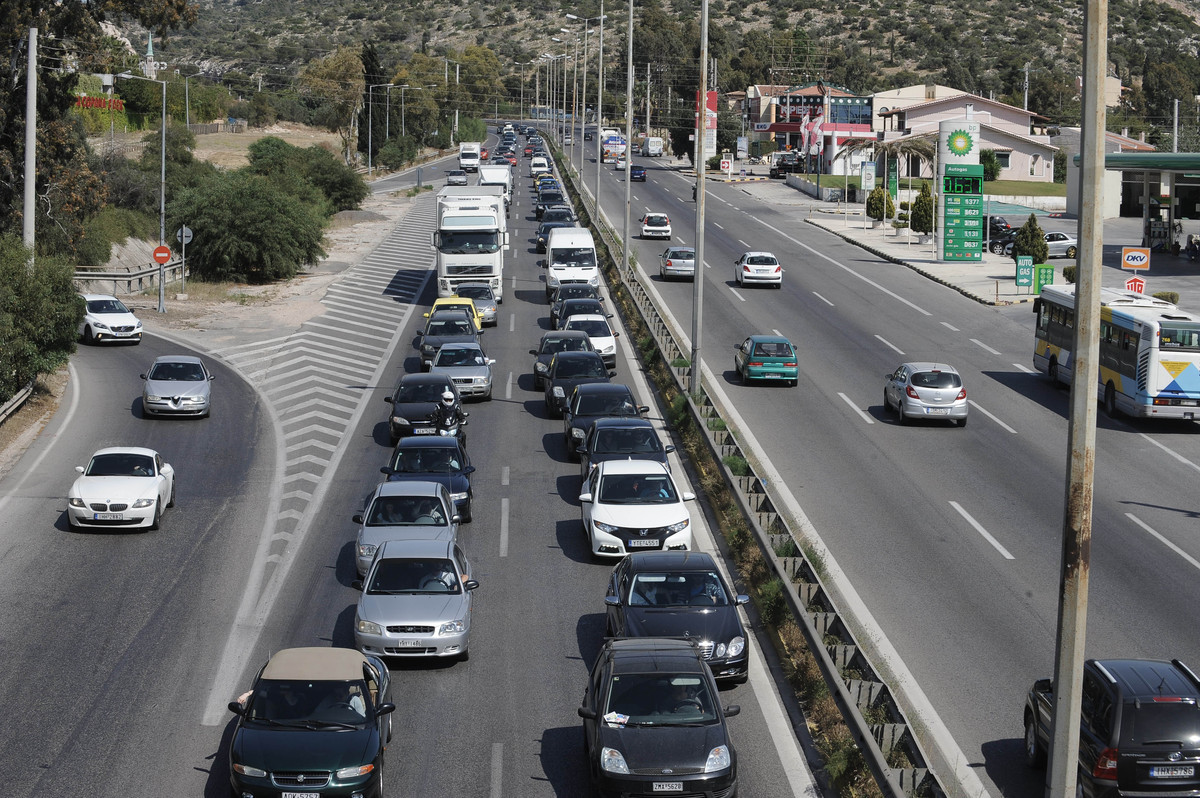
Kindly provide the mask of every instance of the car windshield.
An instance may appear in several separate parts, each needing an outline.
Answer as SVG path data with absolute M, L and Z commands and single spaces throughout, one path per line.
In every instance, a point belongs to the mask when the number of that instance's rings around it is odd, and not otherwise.
M 162 381 L 202 381 L 206 378 L 201 364 L 188 362 L 164 362 L 155 364 L 148 376 L 149 380 Z
M 261 679 L 247 702 L 246 720 L 306 727 L 325 725 L 360 725 L 366 722 L 370 705 L 369 692 L 364 681 L 319 680 L 315 681 Z
M 450 389 L 447 383 L 410 383 L 402 384 L 394 397 L 394 402 L 401 403 L 436 402 L 440 400 L 442 393 Z
M 624 416 L 636 414 L 637 410 L 630 397 L 617 394 L 599 395 L 586 394 L 578 396 L 574 413 L 578 415 L 613 416 Z
M 574 298 L 564 301 L 560 308 L 561 315 L 568 316 L 582 313 L 595 314 L 603 314 L 604 311 L 598 300 L 593 298 Z
M 917 388 L 945 389 L 950 388 L 957 388 L 961 386 L 961 379 L 957 373 L 941 371 L 915 372 L 910 379 L 911 384 Z
M 754 354 L 763 357 L 779 357 L 784 358 L 793 356 L 792 348 L 789 344 L 782 342 L 760 342 L 755 347 Z
M 402 473 L 445 473 L 453 471 L 458 471 L 461 467 L 460 457 L 454 449 L 443 447 L 434 448 L 407 448 L 397 452 L 392 466 L 393 470 Z
M 485 365 L 485 358 L 480 350 L 472 348 L 444 347 L 439 351 L 434 365 L 443 367 L 450 366 L 468 366 Z
M 366 589 L 367 594 L 440 593 L 445 594 L 460 594 L 462 590 L 451 560 L 443 558 L 386 558 L 379 560 Z
M 564 338 L 549 338 L 544 341 L 541 352 L 544 354 L 552 354 L 564 351 L 591 351 L 590 341 L 585 337 L 568 337 Z
M 605 476 L 600 480 L 599 493 L 599 502 L 610 504 L 639 504 L 672 503 L 678 500 L 674 486 L 665 474 L 614 474 Z
M 381 496 L 374 499 L 367 514 L 365 523 L 367 527 L 382 526 L 434 525 L 441 526 L 447 525 L 446 516 L 440 501 L 436 497 L 422 496 Z
M 716 572 L 644 572 L 635 574 L 631 584 L 628 602 L 632 606 L 671 607 L 698 606 L 704 607 L 717 606 L 728 606 L 731 602 Z
M 86 476 L 100 477 L 107 476 L 138 477 L 153 477 L 155 473 L 155 465 L 154 458 L 147 455 L 132 453 L 112 453 L 94 456 L 85 472 Z
M 558 288 L 558 295 L 557 297 L 560 302 L 568 299 L 579 298 L 596 298 L 596 293 L 594 288 L 585 284 L 567 284 Z
M 590 337 L 606 338 L 612 337 L 612 333 L 606 321 L 597 319 L 595 320 L 586 320 L 570 319 L 566 325 L 566 329 L 583 331 Z
M 556 191 L 544 190 L 539 194 L 539 202 L 546 204 L 557 204 L 562 202 L 564 198 L 561 192 Z
M 750 265 L 777 265 L 777 260 L 771 256 L 751 256 L 745 261 Z
M 469 335 L 473 333 L 470 322 L 463 320 L 434 320 L 429 322 L 426 332 L 427 336 L 440 336 Z
M 572 213 L 566 210 L 552 210 L 544 212 L 543 219 L 547 221 L 565 221 L 570 220 Z
M 555 378 L 573 378 L 604 377 L 607 373 L 602 360 L 597 356 L 595 357 L 574 357 L 557 361 L 554 373 Z
M 597 454 L 637 454 L 660 453 L 663 449 L 657 435 L 651 428 L 605 428 L 597 431 L 594 449 Z
M 118 300 L 114 298 L 108 299 L 91 300 L 86 303 L 88 311 L 93 314 L 108 314 L 127 313 L 130 311 Z
M 672 725 L 717 722 L 716 704 L 705 680 L 698 674 L 685 674 L 673 675 L 656 672 L 647 674 L 635 673 L 614 675 L 609 685 L 608 693 L 600 718 L 611 727 L 631 725 Z
M 1126 711 L 1124 717 L 1129 719 L 1121 723 L 1121 745 L 1137 746 L 1159 744 L 1168 744 L 1174 747 L 1184 746 L 1191 747 L 1195 745 L 1197 727 L 1200 723 L 1200 708 L 1193 700 L 1178 701 L 1141 701 L 1136 711 Z

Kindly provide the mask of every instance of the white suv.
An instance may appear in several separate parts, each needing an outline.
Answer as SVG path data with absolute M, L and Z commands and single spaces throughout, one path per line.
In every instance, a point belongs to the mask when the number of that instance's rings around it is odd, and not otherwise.
M 85 316 L 79 327 L 79 334 L 85 343 L 122 340 L 140 343 L 143 330 L 141 321 L 117 298 L 110 295 L 86 294 L 81 296 L 85 302 Z
M 635 551 L 670 550 L 691 550 L 693 545 L 689 511 L 685 503 L 694 500 L 694 493 L 679 491 L 670 473 L 662 463 L 642 460 L 610 460 L 601 463 L 589 473 L 580 496 L 582 525 L 594 556 L 618 558 Z

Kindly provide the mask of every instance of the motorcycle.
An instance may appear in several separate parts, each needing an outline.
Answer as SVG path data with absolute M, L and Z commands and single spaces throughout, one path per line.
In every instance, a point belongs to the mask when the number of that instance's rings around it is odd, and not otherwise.
M 436 435 L 444 437 L 457 437 L 462 445 L 466 446 L 466 438 L 465 427 L 468 423 L 466 419 L 470 414 L 462 411 L 456 406 L 444 411 L 441 407 L 434 410 L 428 418 L 428 422 L 434 427 Z

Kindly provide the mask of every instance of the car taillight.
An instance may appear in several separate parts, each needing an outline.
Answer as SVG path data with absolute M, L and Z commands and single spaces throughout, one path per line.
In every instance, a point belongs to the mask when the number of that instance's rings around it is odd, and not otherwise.
M 668 259 L 666 262 L 666 266 L 670 268 L 673 264 L 672 260 Z
M 779 273 L 782 271 L 781 266 L 777 265 L 774 271 L 777 273 Z
M 750 266 L 747 264 L 743 264 L 743 271 L 747 272 L 751 271 Z
M 1118 750 L 1115 748 L 1105 748 L 1099 755 L 1092 773 L 1093 777 L 1097 779 L 1112 780 L 1117 780 L 1117 764 Z
M 788 362 L 784 363 L 785 367 L 796 367 L 798 363 L 794 362 Z
M 919 399 L 920 397 L 912 386 L 906 386 L 906 394 L 911 398 L 915 399 Z
M 966 400 L 966 393 L 965 388 L 962 388 L 956 398 L 956 400 Z
M 763 362 L 754 362 L 752 361 L 747 364 L 752 367 L 761 367 L 763 366 Z

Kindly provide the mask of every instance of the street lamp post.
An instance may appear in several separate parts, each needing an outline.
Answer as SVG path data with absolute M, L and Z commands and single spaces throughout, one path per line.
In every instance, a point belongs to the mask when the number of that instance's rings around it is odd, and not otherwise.
M 161 84 L 162 90 L 161 130 L 160 151 L 160 229 L 159 246 L 165 246 L 165 156 L 166 106 L 166 90 L 167 82 L 136 75 L 129 72 L 118 74 L 118 78 L 137 79 Z M 165 300 L 165 263 L 159 263 L 158 298 L 158 305 L 157 312 L 166 313 Z
M 594 195 L 598 207 L 599 182 L 600 168 L 599 164 L 601 143 L 599 134 L 602 93 L 603 23 L 605 16 L 603 12 L 603 0 L 601 1 L 599 17 L 583 18 L 567 12 L 566 18 L 577 21 L 582 19 L 585 24 L 584 51 L 584 71 L 582 83 L 582 106 L 584 111 L 580 129 L 581 136 L 586 120 L 586 66 L 588 58 L 587 47 L 588 26 L 591 21 L 598 21 L 600 25 L 600 52 L 598 68 L 600 89 L 597 93 L 597 133 L 596 137 L 597 149 L 596 185 Z M 583 149 L 581 145 L 581 160 L 583 157 Z
M 389 83 L 381 83 L 368 85 L 368 179 L 371 179 L 373 165 L 372 160 L 373 140 L 372 142 L 373 126 L 373 88 L 383 86 L 391 86 L 396 85 Z
M 410 86 L 407 84 L 387 84 L 385 107 L 385 143 L 390 141 L 390 89 L 393 87 L 401 87 L 403 97 L 403 90 Z

